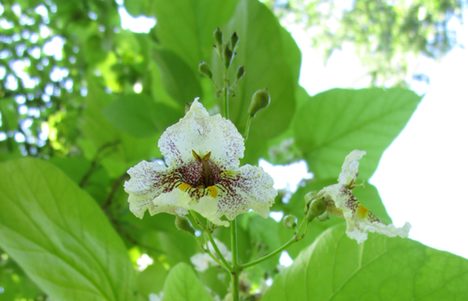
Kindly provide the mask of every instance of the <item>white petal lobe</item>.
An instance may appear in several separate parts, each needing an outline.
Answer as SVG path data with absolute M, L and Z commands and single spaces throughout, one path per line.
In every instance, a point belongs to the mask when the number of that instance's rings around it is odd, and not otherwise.
M 243 157 L 244 149 L 244 142 L 242 137 L 232 122 L 223 118 L 218 114 L 211 117 L 204 107 L 195 99 L 186 115 L 175 124 L 165 130 L 159 141 L 158 145 L 166 161 L 169 166 L 181 164 L 193 160 L 192 150 L 203 156 L 210 151 L 212 160 L 228 169 L 234 168 L 239 166 L 239 159 Z
M 347 186 L 354 182 L 356 180 L 358 173 L 359 165 L 359 161 L 366 153 L 365 151 L 355 150 L 354 150 L 349 154 L 347 155 L 342 166 L 341 172 L 338 179 L 339 184 L 345 185 Z

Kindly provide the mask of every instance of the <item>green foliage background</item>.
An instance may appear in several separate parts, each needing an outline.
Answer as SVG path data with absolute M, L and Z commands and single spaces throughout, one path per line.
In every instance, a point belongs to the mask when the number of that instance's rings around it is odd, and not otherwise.
M 154 16 L 158 23 L 147 35 L 121 30 L 118 9 L 121 5 L 110 1 L 44 1 L 21 0 L 2 3 L 0 63 L 4 71 L 1 89 L 0 168 L 0 300 L 147 300 L 150 293 L 164 292 L 165 300 L 209 300 L 215 295 L 226 296 L 229 278 L 222 269 L 214 267 L 203 273 L 194 272 L 189 258 L 199 251 L 195 238 L 174 228 L 174 217 L 163 214 L 139 220 L 129 213 L 123 186 L 128 168 L 141 160 L 163 159 L 155 144 L 165 128 L 183 116 L 185 108 L 197 96 L 213 112 L 220 112 L 219 92 L 197 70 L 199 62 L 204 60 L 212 67 L 216 83 L 222 82 L 213 47 L 212 33 L 219 25 L 227 38 L 235 30 L 241 39 L 234 64 L 245 66 L 246 75 L 237 87 L 231 108 L 233 121 L 242 133 L 245 127 L 250 96 L 258 89 L 267 88 L 271 96 L 271 105 L 254 118 L 243 162 L 257 163 L 260 157 L 278 165 L 304 159 L 315 176 L 290 197 L 279 196 L 272 210 L 301 217 L 304 209 L 304 194 L 335 181 L 345 155 L 354 148 L 369 152 L 362 162 L 360 181 L 366 183 L 375 170 L 383 152 L 402 129 L 419 103 L 420 97 L 411 91 L 399 88 L 373 88 L 358 90 L 333 89 L 311 97 L 298 85 L 300 52 L 290 35 L 266 6 L 255 0 L 185 0 L 127 1 L 124 6 L 132 14 Z M 373 236 L 361 246 L 345 237 L 341 219 L 332 219 L 326 222 L 313 222 L 305 239 L 288 251 L 295 260 L 291 267 L 278 271 L 278 256 L 246 271 L 241 278 L 244 297 L 248 300 L 460 300 L 467 297 L 468 262 L 464 259 L 426 247 L 414 241 Z M 240 261 L 246 262 L 276 248 L 293 234 L 277 221 L 247 214 L 239 219 Z M 384 221 L 391 223 L 375 187 L 367 184 L 356 192 L 360 199 Z M 154 264 L 142 272 L 138 271 L 136 260 L 144 252 L 154 259 Z M 54 39 L 64 41 L 61 55 L 50 54 L 46 49 Z M 228 232 L 220 228 L 215 235 L 228 245 Z M 17 64 L 23 64 L 26 76 L 17 73 Z M 265 283 L 272 279 L 270 288 Z

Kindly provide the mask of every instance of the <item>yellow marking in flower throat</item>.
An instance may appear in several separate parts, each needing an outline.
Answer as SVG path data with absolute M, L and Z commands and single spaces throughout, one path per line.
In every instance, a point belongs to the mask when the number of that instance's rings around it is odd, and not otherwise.
M 182 183 L 177 187 L 181 190 L 185 192 L 192 188 L 193 187 L 189 184 L 184 182 Z
M 218 194 L 218 191 L 216 186 L 210 186 L 206 188 L 206 189 L 208 193 L 211 197 L 216 198 Z
M 365 207 L 360 204 L 359 204 L 356 212 L 358 217 L 363 219 L 366 218 L 367 218 L 369 210 Z

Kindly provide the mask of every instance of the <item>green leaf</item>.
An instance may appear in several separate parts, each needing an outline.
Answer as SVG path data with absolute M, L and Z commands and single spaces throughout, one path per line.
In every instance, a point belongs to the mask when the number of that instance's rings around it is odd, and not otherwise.
M 124 245 L 97 204 L 62 172 L 51 164 L 35 159 L 21 159 L 0 164 L 0 191 L 0 245 L 24 270 L 32 280 L 54 300 L 131 300 L 134 274 Z
M 154 133 L 153 137 L 140 138 L 132 136 L 121 130 L 117 129 L 114 125 L 110 123 L 103 112 L 114 100 L 112 96 L 102 92 L 98 87 L 90 86 L 89 94 L 84 102 L 85 106 L 79 124 L 82 135 L 79 144 L 82 148 L 87 159 L 92 160 L 98 158 L 100 163 L 105 167 L 111 177 L 120 177 L 130 166 L 143 159 L 148 159 L 158 151 L 155 145 L 159 133 Z
M 81 185 L 96 201 L 104 201 L 106 198 L 111 186 L 111 181 L 104 168 L 100 166 L 93 168 L 91 162 L 82 157 L 52 157 L 47 161 L 58 167 L 72 180 L 79 185 Z M 90 170 L 93 173 L 89 174 Z
M 153 255 L 163 254 L 167 256 L 167 260 L 171 265 L 175 265 L 176 263 L 183 262 L 190 263 L 190 257 L 194 255 L 198 250 L 198 246 L 194 237 L 186 232 L 178 230 L 174 227 L 169 231 L 148 231 L 141 234 L 141 238 L 138 239 L 144 246 L 148 246 L 152 248 L 150 251 L 157 251 Z
M 255 258 L 268 253 L 279 247 L 282 243 L 281 238 L 277 235 L 279 227 L 283 227 L 283 225 L 270 218 L 264 218 L 255 214 L 245 214 L 240 220 L 241 226 L 247 230 L 249 234 L 250 253 L 250 260 L 255 259 Z M 262 263 L 264 268 L 275 268 L 279 255 Z
M 203 285 L 196 276 L 194 272 L 189 265 L 184 263 L 180 263 L 173 268 L 172 268 L 168 276 L 164 285 L 164 301 L 175 301 L 179 300 L 190 301 L 205 301 L 213 300 Z
M 345 156 L 354 149 L 361 149 L 367 151 L 367 154 L 361 162 L 360 169 L 360 176 L 364 179 L 369 179 L 375 170 L 383 152 L 404 127 L 418 104 L 420 97 L 408 90 L 400 89 L 385 89 L 373 88 L 358 90 L 335 89 L 321 93 L 313 97 L 298 110 L 294 118 L 294 128 L 296 141 L 314 175 L 320 178 L 337 178 Z
M 193 71 L 197 70 L 199 62 L 203 60 L 210 61 L 212 53 L 213 37 L 213 33 L 216 27 L 220 27 L 227 22 L 237 4 L 237 0 L 226 0 L 222 1 L 214 0 L 173 0 L 169 1 L 165 0 L 155 0 L 154 3 L 157 22 L 156 30 L 158 39 L 164 47 L 173 51 L 184 60 Z
M 271 288 L 262 300 L 266 301 L 311 300 L 317 301 L 326 300 L 357 300 L 364 301 L 379 300 L 383 301 L 428 300 L 464 300 L 468 294 L 468 261 L 452 254 L 432 249 L 412 240 L 395 238 L 391 239 L 384 236 L 371 234 L 369 238 L 364 244 L 360 245 L 346 237 L 343 226 L 339 226 L 326 231 L 318 240 L 303 252 L 299 256 L 292 265 L 279 274 Z
M 135 137 L 141 138 L 150 136 L 154 137 L 157 132 L 161 132 L 170 124 L 175 122 L 180 116 L 178 111 L 164 104 L 154 102 L 151 97 L 141 94 L 133 94 L 118 97 L 103 109 L 103 113 L 106 118 L 115 128 L 120 130 Z
M 294 113 L 295 107 L 295 98 L 300 60 L 300 53 L 294 41 L 279 24 L 277 19 L 267 7 L 257 1 L 242 0 L 237 7 L 236 11 L 229 25 L 229 31 L 236 31 L 239 37 L 239 42 L 237 50 L 236 62 L 245 66 L 246 74 L 244 79 L 240 82 L 238 90 L 232 102 L 231 109 L 231 117 L 238 128 L 243 129 L 246 123 L 248 116 L 247 112 L 251 97 L 256 90 L 266 88 L 269 92 L 271 99 L 270 106 L 259 112 L 252 121 L 250 136 L 247 142 L 246 151 L 246 161 L 255 162 L 265 152 L 267 147 L 266 140 L 276 136 L 287 129 Z
M 202 97 L 202 89 L 194 70 L 174 52 L 166 49 L 159 48 L 154 51 L 153 56 L 154 59 L 160 69 L 162 82 L 169 95 L 182 104 L 189 104 L 196 97 Z
M 148 267 L 143 271 L 138 274 L 137 279 L 138 291 L 143 295 L 147 296 L 151 293 L 157 293 L 162 291 L 165 279 L 168 273 L 166 269 L 158 262 L 156 262 Z
M 42 294 L 43 294 L 35 284 L 24 273 L 11 258 L 0 249 L 0 287 L 3 289 L 0 289 L 0 301 L 23 300 L 35 300 L 34 298 Z

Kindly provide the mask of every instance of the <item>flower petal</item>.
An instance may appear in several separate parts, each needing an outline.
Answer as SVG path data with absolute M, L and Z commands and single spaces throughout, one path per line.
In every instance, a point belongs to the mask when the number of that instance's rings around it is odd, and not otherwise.
M 166 163 L 170 166 L 179 165 L 193 160 L 192 150 L 201 155 L 211 152 L 211 159 L 227 169 L 236 169 L 239 165 L 239 159 L 243 157 L 244 149 L 244 140 L 232 122 L 223 118 L 218 114 L 210 116 L 203 106 L 198 100 L 194 100 L 189 111 L 175 124 L 166 129 L 159 140 L 158 145 L 165 159 Z
M 151 210 L 149 211 L 151 215 L 163 212 L 177 215 L 181 216 L 186 215 L 190 207 L 191 199 L 189 195 L 185 192 L 181 190 L 176 188 L 169 192 L 161 194 L 153 200 Z
M 407 222 L 403 227 L 398 228 L 391 224 L 390 225 L 386 225 L 381 222 L 366 208 L 360 204 L 352 193 L 352 191 L 342 184 L 335 184 L 323 188 L 319 193 L 319 195 L 333 202 L 333 204 L 330 210 L 335 212 L 336 207 L 342 214 L 346 221 L 347 227 L 346 232 L 349 237 L 360 243 L 364 242 L 368 236 L 368 232 L 380 233 L 389 237 L 399 236 L 404 238 L 408 236 L 410 226 Z
M 228 227 L 230 222 L 221 220 L 222 215 L 218 208 L 218 202 L 219 198 L 215 198 L 210 196 L 205 196 L 200 198 L 196 204 L 192 205 L 191 210 L 196 211 L 212 223 L 219 226 L 223 226 Z
M 347 234 L 349 238 L 355 239 L 358 243 L 362 243 L 366 240 L 368 236 L 368 232 L 378 233 L 384 235 L 388 237 L 394 237 L 398 236 L 404 238 L 408 237 L 408 235 L 410 228 L 410 224 L 406 222 L 404 226 L 399 228 L 394 226 L 393 224 L 387 225 L 377 221 L 372 221 L 365 219 L 353 218 L 355 219 L 347 220 Z
M 143 161 L 128 170 L 130 178 L 124 185 L 125 190 L 129 195 L 128 199 L 130 210 L 136 217 L 143 218 L 146 209 L 152 215 L 163 212 L 180 215 L 186 215 L 191 199 L 188 194 L 175 187 L 179 180 L 180 175 L 176 171 L 168 169 L 160 162 L 151 162 Z
M 237 174 L 225 177 L 221 182 L 226 191 L 220 195 L 218 203 L 218 211 L 220 216 L 226 216 L 229 220 L 233 220 L 236 216 L 251 209 L 264 217 L 268 217 L 269 209 L 273 204 L 277 192 L 273 187 L 273 180 L 262 168 L 249 165 L 244 165 L 239 170 Z
M 358 175 L 359 161 L 366 153 L 365 151 L 358 150 L 354 150 L 349 154 L 347 155 L 342 166 L 341 172 L 338 179 L 338 182 L 343 185 L 348 186 L 354 183 Z
M 225 226 L 229 226 L 228 222 L 221 219 L 224 215 L 228 220 L 233 220 L 238 215 L 251 209 L 264 217 L 268 216 L 269 209 L 272 205 L 276 196 L 277 192 L 273 187 L 273 181 L 271 177 L 260 168 L 249 165 L 243 165 L 237 172 L 229 171 L 224 173 L 220 182 L 217 186 L 218 193 L 215 196 L 208 194 L 199 199 L 196 204 L 192 205 L 191 209 L 199 213 L 216 225 Z
M 127 173 L 130 175 L 130 179 L 124 183 L 124 189 L 129 195 L 128 203 L 129 202 L 131 212 L 138 217 L 142 218 L 146 210 L 152 211 L 154 210 L 152 200 L 162 192 L 163 187 L 160 183 L 166 172 L 166 168 L 161 162 L 152 162 L 142 161 L 135 166 L 129 169 Z
M 141 161 L 135 166 L 130 168 L 127 173 L 130 175 L 130 179 L 124 183 L 124 188 L 127 193 L 132 194 L 130 193 L 142 195 L 147 193 L 154 189 L 154 184 L 156 180 L 166 173 L 166 167 L 160 162 L 153 162 Z

